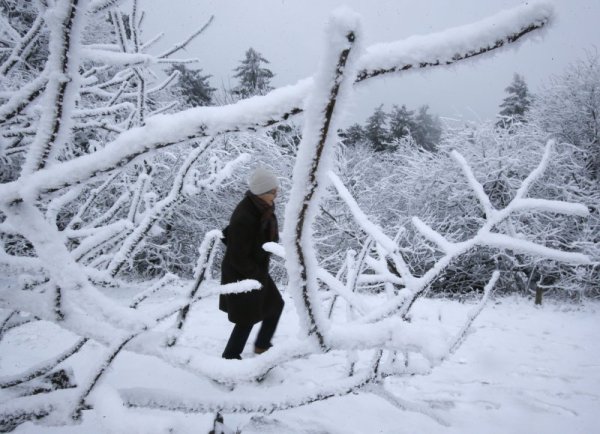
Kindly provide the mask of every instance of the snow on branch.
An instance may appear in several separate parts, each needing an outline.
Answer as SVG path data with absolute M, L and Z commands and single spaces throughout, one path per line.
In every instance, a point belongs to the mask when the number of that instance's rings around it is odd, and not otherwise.
M 399 252 L 399 248 L 397 244 L 383 233 L 383 231 L 377 225 L 373 224 L 360 208 L 354 199 L 338 177 L 334 173 L 330 171 L 329 176 L 340 197 L 346 204 L 349 208 L 355 220 L 367 234 L 371 237 L 391 255 L 398 270 L 402 278 L 408 281 L 412 279 L 413 277 L 407 265 Z
M 349 208 L 354 218 L 364 231 L 378 243 L 390 252 L 396 251 L 398 247 L 395 242 L 384 234 L 382 229 L 377 225 L 372 223 L 369 218 L 362 210 L 338 177 L 334 172 L 330 171 L 328 175 L 339 196 L 346 204 Z
M 142 53 L 114 52 L 115 51 L 87 48 L 82 48 L 81 51 L 82 57 L 88 60 L 102 64 L 107 65 L 126 67 L 139 66 L 148 66 L 153 64 L 176 63 L 193 63 L 199 61 L 196 59 L 164 59 L 153 55 Z
M 88 10 L 90 14 L 94 14 L 105 11 L 110 8 L 118 6 L 124 0 L 91 0 Z
M 60 354 L 49 360 L 39 363 L 23 372 L 10 376 L 0 377 L 0 388 L 7 388 L 15 386 L 39 377 L 48 373 L 65 360 L 79 351 L 88 340 L 87 338 L 80 338 L 72 346 Z
M 122 111 L 130 111 L 136 107 L 130 102 L 121 102 L 123 103 L 116 104 L 109 107 L 103 107 L 91 109 L 87 109 L 75 110 L 73 113 L 73 118 L 81 118 L 101 116 L 110 116 Z
M 449 253 L 452 249 L 452 243 L 450 242 L 443 236 L 438 232 L 434 230 L 420 219 L 415 216 L 412 218 L 412 222 L 416 229 L 427 239 L 435 244 L 445 253 Z
M 0 196 L 7 198 L 9 202 L 17 198 L 19 188 L 25 184 L 37 193 L 65 187 L 124 165 L 138 156 L 153 150 L 171 146 L 194 138 L 219 135 L 228 132 L 252 131 L 274 125 L 302 112 L 303 102 L 314 85 L 313 79 L 305 79 L 294 85 L 277 89 L 264 96 L 254 97 L 229 106 L 193 108 L 171 115 L 161 115 L 149 119 L 144 128 L 130 130 L 122 134 L 104 148 L 93 154 L 94 158 L 79 157 L 67 162 L 55 165 L 61 168 L 55 172 L 36 173 L 20 180 L 19 185 L 11 183 L 0 186 Z M 545 4 L 521 7 L 504 13 L 503 23 L 511 16 L 515 19 L 519 27 L 524 26 L 529 29 L 525 35 L 546 25 L 551 15 L 551 9 Z M 503 45 L 510 44 L 518 39 L 502 33 L 502 37 L 497 36 L 496 31 L 515 30 L 503 25 L 498 28 L 495 20 L 485 20 L 476 27 L 484 33 L 487 26 L 492 26 L 489 32 L 504 41 Z M 467 37 L 464 48 L 468 52 L 476 50 L 477 42 Z M 430 44 L 444 42 L 443 33 L 431 39 Z M 360 63 L 367 66 L 369 60 L 363 59 Z M 467 45 L 472 42 L 475 46 Z
M 481 244 L 502 249 L 510 250 L 560 262 L 583 265 L 592 263 L 589 257 L 585 254 L 574 252 L 567 252 L 551 248 L 529 241 L 512 237 L 507 235 L 495 233 L 486 233 L 481 242 Z
M 105 243 L 113 240 L 122 238 L 124 233 L 130 233 L 133 229 L 133 225 L 130 221 L 124 220 L 120 220 L 113 223 L 95 229 L 92 234 L 87 236 L 76 248 L 71 251 L 73 258 L 78 262 L 89 255 L 93 251 L 101 246 Z
M 211 15 L 208 21 L 198 30 L 190 35 L 187 39 L 182 42 L 177 44 L 172 48 L 161 54 L 158 58 L 165 58 L 184 48 L 194 39 L 201 34 L 211 25 L 214 20 L 214 15 Z
M 13 48 L 11 53 L 0 67 L 0 75 L 6 76 L 7 73 L 20 61 L 24 61 L 36 42 L 41 32 L 44 22 L 43 14 L 39 13 L 29 30 L 19 41 Z
M 178 279 L 176 275 L 169 273 L 167 273 L 160 279 L 146 290 L 136 296 L 130 304 L 129 307 L 135 309 L 145 300 L 150 296 L 157 292 L 166 286 L 169 285 Z
M 445 255 L 438 259 L 422 276 L 405 282 L 406 288 L 394 299 L 379 308 L 378 307 L 360 320 L 366 323 L 376 323 L 398 312 L 403 319 L 418 298 L 425 293 L 430 283 L 456 258 L 476 246 L 486 246 L 519 252 L 546 259 L 575 264 L 591 264 L 589 256 L 576 252 L 568 252 L 554 249 L 534 242 L 491 231 L 514 212 L 530 205 L 539 205 L 543 211 L 550 212 L 574 214 L 583 216 L 587 215 L 587 209 L 584 205 L 557 201 L 543 201 L 537 202 L 538 199 L 523 198 L 529 187 L 543 172 L 547 166 L 553 142 L 549 140 L 541 162 L 538 166 L 525 180 L 519 190 L 521 194 L 517 196 L 503 209 L 486 213 L 486 222 L 472 238 L 460 242 L 450 243 L 442 235 L 425 225 L 418 219 L 413 219 L 413 223 L 424 236 L 444 249 Z M 490 200 L 477 180 L 465 159 L 458 153 L 453 151 L 452 155 L 469 181 L 469 185 L 482 204 L 489 204 Z M 354 212 L 361 219 L 366 218 L 358 213 Z
M 373 364 L 358 372 L 355 376 L 338 379 L 330 384 L 320 385 L 305 391 L 298 392 L 283 401 L 273 400 L 272 396 L 279 394 L 272 387 L 265 393 L 256 392 L 254 398 L 248 399 L 232 399 L 231 395 L 210 397 L 200 399 L 194 396 L 181 397 L 181 392 L 177 394 L 163 391 L 144 388 L 121 389 L 119 392 L 126 405 L 130 407 L 138 407 L 195 413 L 213 413 L 217 412 L 232 413 L 269 413 L 298 407 L 359 391 L 377 379 L 376 366 L 379 359 L 375 358 Z
M 490 218 L 495 210 L 488 196 L 485 192 L 482 185 L 477 180 L 470 167 L 462 155 L 454 150 L 451 153 L 452 158 L 458 163 L 468 181 L 471 188 L 475 193 L 484 211 L 486 218 Z
M 305 122 L 292 179 L 292 189 L 285 213 L 284 244 L 286 251 L 286 266 L 297 309 L 305 330 L 309 335 L 314 334 L 322 350 L 327 350 L 324 332 L 325 325 L 323 316 L 319 309 L 317 294 L 318 287 L 314 248 L 312 244 L 312 226 L 319 208 L 319 201 L 327 181 L 326 176 L 332 159 L 335 142 L 336 121 L 340 118 L 336 111 L 337 98 L 343 98 L 344 92 L 349 90 L 357 50 L 353 50 L 356 40 L 361 36 L 357 33 L 359 25 L 358 17 L 353 14 L 345 14 L 340 12 L 330 18 L 327 31 L 329 40 L 321 66 L 316 78 L 313 90 L 308 99 Z
M 346 287 L 338 278 L 334 276 L 322 267 L 318 267 L 317 272 L 317 278 L 330 288 L 336 295 L 341 297 L 346 300 L 346 302 L 360 313 L 367 312 L 363 302 L 350 291 Z M 282 245 L 274 242 L 268 242 L 263 245 L 264 250 L 284 259 L 286 258 L 285 251 Z
M 107 177 L 101 185 L 90 192 L 86 200 L 82 206 L 78 210 L 74 217 L 72 218 L 67 227 L 72 228 L 76 225 L 80 224 L 84 215 L 88 211 L 91 206 L 106 189 L 110 187 L 115 180 L 121 175 L 121 172 L 115 171 L 114 173 Z
M 511 209 L 515 212 L 522 211 L 528 211 L 549 212 L 567 215 L 574 215 L 582 217 L 586 217 L 589 216 L 589 208 L 583 204 L 536 198 L 525 198 L 523 199 L 515 199 L 511 205 Z
M 519 41 L 525 36 L 547 26 L 553 18 L 553 9 L 549 3 L 533 3 L 507 10 L 475 23 L 423 36 L 413 36 L 402 41 L 379 44 L 369 47 L 359 62 L 358 82 L 384 74 L 395 73 L 409 70 L 451 65 L 459 61 L 486 54 Z
M 217 240 L 221 240 L 223 236 L 222 232 L 218 230 L 207 232 L 199 249 L 200 253 L 194 274 L 195 281 L 189 293 L 189 303 L 182 307 L 177 316 L 176 323 L 171 332 L 166 344 L 170 347 L 175 345 L 179 336 L 183 329 L 192 303 L 201 285 L 206 279 L 215 255 L 216 251 L 215 247 Z
M 79 65 L 77 57 L 69 54 L 78 46 L 83 27 L 84 5 L 75 6 L 75 0 L 57 0 L 52 15 L 48 15 L 48 25 L 50 30 L 49 45 L 50 51 L 46 67 L 49 72 L 49 78 L 45 89 L 43 105 L 48 108 L 42 111 L 37 133 L 29 151 L 23 169 L 23 173 L 32 173 L 45 167 L 60 147 L 70 139 L 72 128 L 72 112 L 75 106 L 79 87 Z
M 526 197 L 531 187 L 544 172 L 548 165 L 550 159 L 550 155 L 552 151 L 555 146 L 555 140 L 549 140 L 546 145 L 542 158 L 539 164 L 526 178 L 522 183 L 515 196 L 515 199 L 520 199 Z
M 164 214 L 169 208 L 175 205 L 180 198 L 183 191 L 188 173 L 196 162 L 212 143 L 212 139 L 204 141 L 194 149 L 190 153 L 180 168 L 174 180 L 170 191 L 167 196 L 155 204 L 152 209 L 148 211 L 138 226 L 127 238 L 119 250 L 114 256 L 107 270 L 111 277 L 115 277 L 143 239 L 153 226 Z
M 455 352 L 465 340 L 467 332 L 474 321 L 484 308 L 495 285 L 500 276 L 500 272 L 496 270 L 484 288 L 484 294 L 479 304 L 469 312 L 467 319 L 460 331 L 456 335 L 449 344 L 448 349 L 443 359 L 440 359 L 440 363 L 446 358 Z
M 118 136 L 115 140 L 96 152 L 72 159 L 63 163 L 58 163 L 12 182 L 0 185 L 0 198 L 9 203 L 22 195 L 37 194 L 69 186 L 121 167 L 138 157 L 151 151 L 182 143 L 197 137 L 209 137 L 224 133 L 269 126 L 289 117 L 297 106 L 301 106 L 312 81 L 305 81 L 297 85 L 280 88 L 263 97 L 253 97 L 229 106 L 213 107 L 199 107 L 168 115 L 160 115 L 147 119 L 144 127 L 133 128 Z
M 4 104 L 0 106 L 0 124 L 10 120 L 19 114 L 31 104 L 36 98 L 42 94 L 48 81 L 48 77 L 44 70 L 36 79 L 35 79 L 24 86 L 18 91 L 13 93 L 9 99 Z

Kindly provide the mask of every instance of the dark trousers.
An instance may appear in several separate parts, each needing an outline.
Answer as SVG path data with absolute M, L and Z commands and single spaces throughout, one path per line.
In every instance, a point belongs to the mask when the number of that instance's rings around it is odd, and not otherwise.
M 227 344 L 223 353 L 222 357 L 226 359 L 241 359 L 241 355 L 254 325 L 249 325 L 235 324 Z M 273 316 L 267 317 L 263 320 L 255 341 L 255 346 L 262 349 L 267 349 L 272 346 L 271 341 L 279 321 L 282 311 L 280 310 Z

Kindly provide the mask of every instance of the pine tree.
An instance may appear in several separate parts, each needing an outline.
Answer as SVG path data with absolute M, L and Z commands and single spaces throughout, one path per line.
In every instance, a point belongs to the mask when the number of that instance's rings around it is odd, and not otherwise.
M 526 121 L 525 116 L 529 109 L 532 101 L 532 97 L 524 80 L 519 74 L 515 73 L 513 77 L 513 80 L 509 86 L 505 88 L 506 93 L 508 94 L 500 105 L 499 119 L 496 125 L 502 127 L 506 125 L 507 121 L 518 122 L 522 123 Z
M 391 140 L 403 138 L 411 134 L 415 127 L 414 111 L 408 110 L 404 104 L 400 107 L 394 104 L 392 111 L 389 116 L 389 135 Z
M 354 146 L 358 143 L 365 140 L 365 130 L 360 124 L 356 123 L 349 127 L 345 130 L 339 132 L 339 136 L 343 141 L 345 145 L 350 146 Z
M 419 146 L 428 151 L 435 151 L 440 141 L 442 130 L 440 121 L 438 117 L 428 113 L 429 107 L 425 105 L 420 107 L 417 115 L 415 118 L 415 126 L 412 135 L 415 141 Z
M 251 48 L 246 51 L 244 60 L 242 60 L 239 66 L 234 69 L 234 77 L 239 79 L 239 85 L 232 90 L 233 94 L 241 98 L 245 98 L 256 95 L 263 95 L 273 89 L 270 85 L 270 81 L 275 74 L 269 69 L 261 65 L 270 63 L 258 52 Z
M 383 105 L 378 106 L 374 112 L 367 120 L 365 128 L 365 137 L 370 143 L 374 150 L 378 152 L 388 150 L 388 143 L 389 139 L 386 122 L 388 116 L 383 109 Z
M 176 86 L 180 93 L 184 101 L 185 106 L 189 107 L 204 106 L 212 105 L 212 94 L 216 89 L 211 87 L 207 80 L 212 76 L 210 75 L 202 75 L 202 69 L 193 70 L 188 68 L 183 64 L 176 64 L 170 69 L 169 74 L 177 70 L 180 74 Z

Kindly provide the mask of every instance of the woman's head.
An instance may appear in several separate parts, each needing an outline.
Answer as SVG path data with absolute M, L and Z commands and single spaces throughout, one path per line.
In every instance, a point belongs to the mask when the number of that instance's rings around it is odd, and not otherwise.
M 275 191 L 276 192 L 279 187 L 279 183 L 277 177 L 269 170 L 263 167 L 259 167 L 254 170 L 250 176 L 248 182 L 251 193 L 258 196 Z

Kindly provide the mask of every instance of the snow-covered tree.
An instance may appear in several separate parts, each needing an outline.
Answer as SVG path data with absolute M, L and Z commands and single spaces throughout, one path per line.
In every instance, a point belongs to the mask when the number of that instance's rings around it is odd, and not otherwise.
M 532 116 L 545 130 L 563 140 L 576 146 L 580 152 L 576 157 L 582 160 L 586 167 L 586 176 L 598 182 L 600 178 L 600 55 L 596 52 L 590 52 L 586 57 L 570 65 L 562 74 L 551 77 L 547 83 L 540 89 L 539 95 L 534 104 Z
M 532 102 L 532 97 L 529 91 L 526 83 L 523 77 L 515 72 L 512 81 L 505 90 L 507 94 L 500 105 L 501 110 L 498 115 L 500 119 L 497 123 L 498 126 L 502 126 L 509 122 L 522 122 L 526 121 L 526 116 Z
M 389 140 L 387 126 L 387 120 L 388 116 L 383 109 L 383 105 L 376 107 L 372 115 L 367 118 L 364 129 L 365 133 L 365 137 L 369 142 L 375 151 L 380 152 L 388 149 L 388 142 Z
M 340 130 L 338 133 L 339 137 L 343 140 L 344 144 L 348 146 L 353 146 L 364 141 L 365 139 L 365 132 L 363 127 L 359 123 L 355 123 L 351 125 L 345 130 Z
M 394 150 L 397 146 L 396 142 L 410 137 L 416 146 L 429 151 L 435 150 L 440 140 L 442 132 L 441 124 L 438 117 L 429 113 L 427 105 L 420 107 L 416 116 L 414 112 L 410 110 L 404 105 L 400 106 L 394 105 L 390 113 L 386 113 L 383 109 L 383 104 L 376 108 L 371 116 L 367 118 L 364 126 L 357 124 L 352 125 L 345 130 L 340 131 L 345 144 L 350 145 L 365 141 L 377 152 Z
M 234 70 L 234 77 L 238 79 L 239 84 L 232 89 L 233 94 L 241 98 L 245 98 L 256 95 L 263 95 L 273 89 L 270 84 L 271 79 L 275 76 L 269 68 L 263 65 L 271 63 L 260 54 L 251 47 L 245 52 L 245 57 Z
M 409 110 L 405 105 L 400 106 L 394 105 L 389 115 L 389 134 L 391 140 L 399 140 L 412 134 L 415 129 L 414 111 Z
M 441 124 L 438 117 L 431 115 L 428 111 L 429 107 L 426 105 L 420 107 L 415 118 L 414 127 L 411 133 L 416 143 L 422 148 L 428 151 L 435 151 L 441 137 L 442 131 Z
M 216 89 L 210 86 L 209 79 L 212 75 L 203 75 L 201 69 L 191 69 L 182 64 L 175 64 L 169 72 L 172 74 L 178 72 L 178 79 L 175 85 L 178 91 L 179 96 L 184 102 L 182 107 L 191 107 L 212 105 L 212 95 Z

